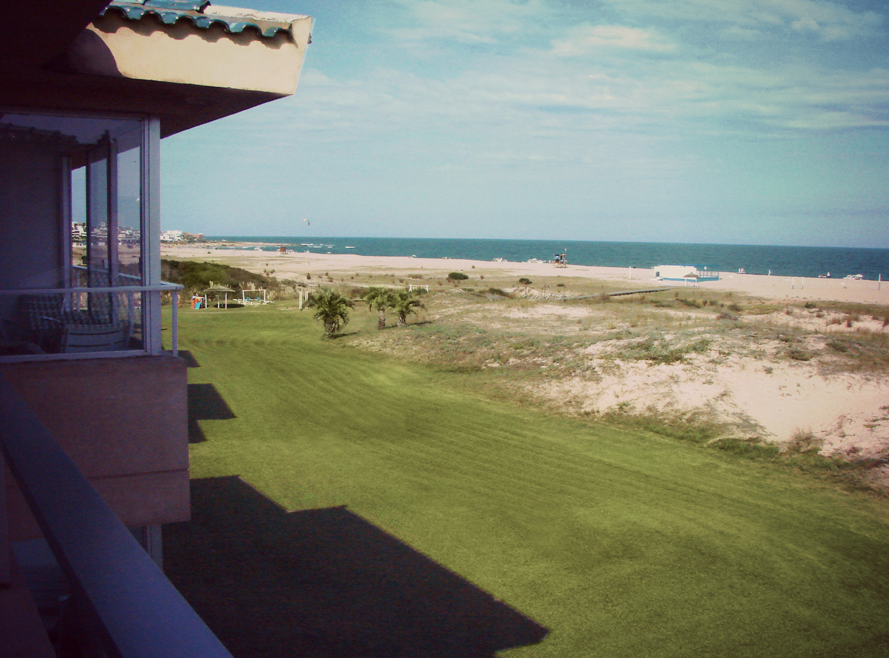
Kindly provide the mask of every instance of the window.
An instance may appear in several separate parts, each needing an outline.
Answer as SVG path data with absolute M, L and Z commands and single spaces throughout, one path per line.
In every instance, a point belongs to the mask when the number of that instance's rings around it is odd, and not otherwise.
M 0 321 L 0 356 L 133 351 L 155 353 L 160 351 L 160 298 L 157 181 L 158 123 L 150 119 L 4 112 L 0 111 Z

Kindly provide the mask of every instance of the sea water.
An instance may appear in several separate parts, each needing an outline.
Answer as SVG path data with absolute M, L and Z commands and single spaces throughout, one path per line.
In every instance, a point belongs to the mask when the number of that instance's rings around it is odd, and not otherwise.
M 530 240 L 385 238 L 230 236 L 208 236 L 209 240 L 260 243 L 264 251 L 274 251 L 283 245 L 289 250 L 315 253 L 350 254 L 373 256 L 413 256 L 419 258 L 444 258 L 489 261 L 500 258 L 506 261 L 522 262 L 534 259 L 549 261 L 556 254 L 565 253 L 569 264 L 596 266 L 650 268 L 660 265 L 692 265 L 718 272 L 737 272 L 742 269 L 749 274 L 814 277 L 829 275 L 834 278 L 860 274 L 870 280 L 889 277 L 889 249 L 660 243 Z

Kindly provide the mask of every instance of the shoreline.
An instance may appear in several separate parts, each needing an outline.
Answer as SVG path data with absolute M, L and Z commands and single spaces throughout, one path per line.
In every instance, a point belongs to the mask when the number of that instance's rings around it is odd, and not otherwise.
M 410 274 L 420 274 L 424 277 L 446 274 L 451 271 L 480 272 L 516 277 L 576 278 L 614 282 L 626 281 L 629 287 L 655 284 L 673 288 L 694 287 L 703 289 L 731 291 L 778 301 L 826 301 L 884 305 L 889 306 L 889 282 L 866 280 L 776 276 L 753 274 L 721 273 L 721 280 L 685 285 L 672 281 L 655 280 L 654 269 L 575 265 L 557 268 L 550 263 L 539 263 L 440 258 L 422 258 L 391 256 L 368 256 L 356 254 L 325 254 L 289 251 L 285 253 L 245 249 L 261 243 L 226 243 L 226 248 L 219 248 L 218 243 L 162 244 L 162 258 L 216 262 L 256 272 L 274 269 L 274 277 L 281 279 L 304 279 L 306 274 L 323 272 L 340 277 L 358 274 L 384 273 L 409 278 Z

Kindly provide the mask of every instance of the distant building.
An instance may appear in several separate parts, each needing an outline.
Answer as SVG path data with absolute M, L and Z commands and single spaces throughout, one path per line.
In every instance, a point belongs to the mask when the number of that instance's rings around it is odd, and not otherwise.
M 161 232 L 160 237 L 160 242 L 176 242 L 183 241 L 183 231 L 179 230 L 166 230 Z

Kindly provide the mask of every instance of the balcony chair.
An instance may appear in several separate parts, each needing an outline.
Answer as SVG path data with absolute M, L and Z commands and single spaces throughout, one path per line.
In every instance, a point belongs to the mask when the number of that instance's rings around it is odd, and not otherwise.
M 124 350 L 129 348 L 132 325 L 128 320 L 114 323 L 102 324 L 67 324 L 63 329 L 61 344 L 61 351 L 67 353 L 77 353 Z

